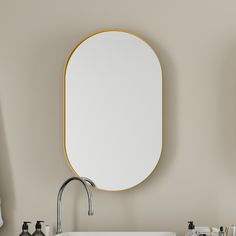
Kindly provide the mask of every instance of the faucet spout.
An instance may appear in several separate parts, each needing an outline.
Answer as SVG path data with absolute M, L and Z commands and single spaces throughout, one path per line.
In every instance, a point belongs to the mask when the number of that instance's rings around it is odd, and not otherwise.
M 93 194 L 92 196 L 92 192 L 89 188 L 90 192 L 90 200 L 88 202 L 88 215 L 90 216 L 94 215 L 94 209 L 92 200 Z M 93 181 L 90 179 L 86 177 L 81 177 L 84 181 L 89 183 L 92 187 L 96 187 Z M 88 198 L 89 200 L 89 196 L 88 194 Z
M 63 193 L 64 190 L 68 183 L 69 183 L 74 180 L 76 180 L 80 181 L 83 185 L 86 191 L 88 199 L 88 215 L 91 216 L 94 214 L 92 196 L 92 192 L 89 187 L 88 184 L 88 182 L 91 186 L 95 187 L 95 185 L 93 181 L 85 177 L 73 177 L 68 179 L 67 179 L 62 185 L 58 193 L 57 198 L 57 227 L 56 234 L 58 234 L 62 233 L 62 216 L 61 211 L 62 213 L 61 206 L 61 201 Z

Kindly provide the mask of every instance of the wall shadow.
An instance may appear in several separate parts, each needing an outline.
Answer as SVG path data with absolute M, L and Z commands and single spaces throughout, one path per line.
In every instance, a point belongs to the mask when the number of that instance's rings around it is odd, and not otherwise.
M 155 177 L 158 171 L 158 177 L 161 181 L 162 176 L 168 175 L 168 169 L 172 166 L 175 159 L 176 153 L 176 149 L 178 145 L 177 132 L 177 128 L 178 106 L 178 99 L 177 78 L 178 76 L 177 71 L 170 53 L 166 49 L 160 45 L 156 50 L 158 54 L 162 69 L 163 83 L 163 142 L 162 151 L 159 162 L 156 169 L 153 173 Z
M 2 203 L 2 212 L 4 223 L 4 224 L 0 230 L 0 234 L 3 235 L 13 235 L 15 234 L 13 225 L 15 225 L 14 215 L 15 209 L 15 202 L 14 183 L 12 174 L 11 165 L 9 157 L 7 141 L 5 130 L 1 108 L 1 105 L 0 107 L 0 196 Z

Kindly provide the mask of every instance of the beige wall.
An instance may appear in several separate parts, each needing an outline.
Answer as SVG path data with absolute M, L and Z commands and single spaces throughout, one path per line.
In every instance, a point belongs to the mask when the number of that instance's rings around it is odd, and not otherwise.
M 95 217 L 87 217 L 87 204 L 84 192 L 78 184 L 74 183 L 67 189 L 63 201 L 63 225 L 65 230 L 148 230 L 184 232 L 187 220 L 194 219 L 198 225 L 225 225 L 236 224 L 236 60 L 236 0 L 200 0 L 196 1 L 184 0 L 175 1 L 167 0 L 72 0 L 68 1 L 56 0 L 0 0 L 0 195 L 2 199 L 5 225 L 0 231 L 0 235 L 11 236 L 20 234 L 22 220 L 46 220 L 51 226 L 55 226 L 56 218 L 56 197 L 60 184 L 68 177 L 73 175 L 64 158 L 62 143 L 62 76 L 65 59 L 72 48 L 81 38 L 94 31 L 106 28 L 119 28 L 131 31 L 145 38 L 159 53 L 159 57 L 163 66 L 164 82 L 164 146 L 161 160 L 154 174 L 141 185 L 128 191 L 118 193 L 95 191 Z

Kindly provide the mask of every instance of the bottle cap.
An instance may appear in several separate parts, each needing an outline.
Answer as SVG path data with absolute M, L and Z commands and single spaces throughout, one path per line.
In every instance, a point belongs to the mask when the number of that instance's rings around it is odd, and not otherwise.
M 43 221 L 37 221 L 36 226 L 35 224 L 35 229 L 41 229 L 42 227 L 41 222 L 45 222 Z

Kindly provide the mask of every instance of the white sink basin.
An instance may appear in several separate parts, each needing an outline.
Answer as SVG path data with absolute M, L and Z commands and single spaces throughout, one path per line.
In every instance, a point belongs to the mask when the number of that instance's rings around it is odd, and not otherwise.
M 137 236 L 135 235 L 140 236 L 176 236 L 176 233 L 174 232 L 64 232 L 66 233 L 56 234 L 59 236 Z

